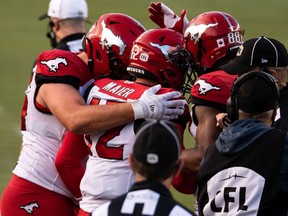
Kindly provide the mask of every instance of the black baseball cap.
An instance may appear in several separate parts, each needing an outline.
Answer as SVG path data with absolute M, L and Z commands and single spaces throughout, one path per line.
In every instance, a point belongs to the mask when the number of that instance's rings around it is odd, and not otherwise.
M 248 72 L 252 70 L 256 67 L 266 68 L 267 67 L 283 67 L 288 66 L 288 57 L 287 50 L 283 44 L 275 39 L 262 36 L 257 38 L 253 38 L 246 41 L 240 46 L 235 59 L 224 65 L 220 66 L 221 69 L 230 74 L 236 74 L 240 75 Z
M 173 122 L 161 120 L 147 120 L 141 124 L 140 128 L 136 134 L 134 142 L 133 151 L 133 155 L 136 160 L 146 165 L 153 166 L 162 166 L 169 165 L 178 161 L 180 157 L 180 140 L 181 140 L 178 129 Z
M 277 107 L 278 102 L 279 92 L 277 84 L 277 80 L 271 75 L 265 72 L 253 71 L 252 72 L 248 72 L 243 75 L 237 79 L 242 79 L 236 82 L 241 82 L 241 86 L 240 84 L 237 95 L 237 101 L 239 109 L 240 109 L 247 113 L 259 113 L 268 111 Z

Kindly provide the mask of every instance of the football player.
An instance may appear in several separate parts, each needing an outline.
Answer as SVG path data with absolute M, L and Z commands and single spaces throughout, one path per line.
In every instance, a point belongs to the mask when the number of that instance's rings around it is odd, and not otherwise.
M 192 56 L 196 80 L 192 81 L 191 96 L 190 101 L 193 105 L 191 110 L 192 120 L 190 127 L 191 134 L 195 137 L 196 143 L 196 147 L 183 151 L 182 156 L 184 160 L 184 170 L 190 172 L 197 173 L 201 161 L 208 146 L 215 141 L 221 131 L 216 125 L 216 120 L 215 116 L 219 113 L 226 111 L 226 102 L 229 97 L 234 80 L 238 77 L 235 75 L 230 75 L 219 69 L 220 66 L 235 58 L 237 52 L 240 46 L 243 42 L 243 31 L 238 22 L 233 16 L 227 13 L 219 11 L 211 11 L 200 14 L 187 23 L 186 10 L 183 10 L 179 18 L 174 12 L 161 2 L 150 4 L 149 11 L 151 20 L 163 27 L 171 28 L 183 33 L 186 41 L 186 48 Z M 194 192 L 192 191 L 185 191 L 188 193 Z
M 149 7 L 150 19 L 163 27 L 171 28 L 183 33 L 186 41 L 186 48 L 192 56 L 194 67 L 193 66 L 195 82 L 193 79 L 188 80 L 192 85 L 190 102 L 192 102 L 190 131 L 196 142 L 195 147 L 182 151 L 182 158 L 184 162 L 183 168 L 178 177 L 177 185 L 174 185 L 177 190 L 186 194 L 194 194 L 196 191 L 196 177 L 201 162 L 207 148 L 212 142 L 213 144 L 222 130 L 216 126 L 216 115 L 226 110 L 226 102 L 230 95 L 233 83 L 237 76 L 229 75 L 218 68 L 222 65 L 228 62 L 235 57 L 240 45 L 243 44 L 243 32 L 237 20 L 230 14 L 218 11 L 211 11 L 200 14 L 187 23 L 186 12 L 184 9 L 179 17 L 170 9 L 161 2 L 155 3 L 152 2 Z M 194 206 L 196 213 L 198 210 L 197 201 Z M 187 172 L 192 172 L 195 176 L 189 175 L 187 176 Z
M 141 24 L 124 14 L 130 22 L 127 28 L 131 29 L 130 34 L 131 39 L 127 41 L 123 40 L 124 36 L 119 32 L 115 35 L 111 29 L 119 24 L 118 20 L 109 20 L 99 23 L 106 31 L 99 45 L 100 49 L 109 51 L 106 58 L 98 56 L 97 50 L 89 49 L 82 53 L 74 53 L 57 49 L 42 52 L 37 60 L 36 72 L 33 76 L 32 81 L 26 91 L 27 101 L 22 113 L 22 129 L 23 141 L 21 153 L 11 179 L 2 196 L 1 207 L 1 216 L 24 215 L 28 214 L 47 216 L 73 215 L 73 196 L 64 184 L 55 168 L 54 161 L 62 140 L 67 130 L 77 133 L 91 133 L 101 131 L 127 123 L 140 118 L 172 119 L 183 113 L 185 100 L 181 99 L 169 100 L 182 94 L 176 91 L 161 95 L 155 95 L 160 86 L 156 86 L 149 89 L 137 100 L 127 103 L 122 103 L 112 106 L 87 106 L 81 94 L 93 81 L 93 74 L 96 79 L 101 75 L 105 75 L 105 69 L 100 67 L 104 60 L 109 62 L 114 59 L 114 52 L 125 53 L 132 45 L 132 41 L 145 30 Z M 106 71 L 121 64 L 120 61 L 108 66 Z M 128 30 L 121 27 L 124 35 Z M 86 39 L 86 43 L 91 43 Z M 96 73 L 100 70 L 100 75 Z
M 164 87 L 160 89 L 159 94 L 178 90 L 183 92 L 183 85 L 185 78 L 186 72 L 190 66 L 189 61 L 189 54 L 184 48 L 184 40 L 183 35 L 175 31 L 167 29 L 151 29 L 140 35 L 133 45 L 127 70 L 129 74 L 133 76 L 135 80 L 118 80 L 107 78 L 103 78 L 94 82 L 94 85 L 89 92 L 87 100 L 87 104 L 91 105 L 106 104 L 113 106 L 119 103 L 124 103 L 136 100 L 151 86 L 159 84 Z M 86 169 L 80 185 L 82 196 L 80 203 L 81 208 L 78 216 L 88 216 L 93 210 L 103 203 L 116 197 L 126 192 L 134 181 L 134 176 L 129 166 L 128 156 L 131 152 L 133 140 L 135 136 L 135 132 L 138 126 L 143 121 L 137 120 L 109 130 L 85 135 L 85 141 L 89 149 L 89 157 L 86 165 Z M 178 117 L 175 121 L 182 136 L 190 117 L 188 104 L 186 104 L 184 113 Z M 73 141 L 69 144 L 66 143 L 69 138 L 69 133 L 65 138 L 64 143 L 58 155 L 59 160 L 63 158 L 60 154 L 64 154 L 64 144 L 68 148 L 72 147 Z M 78 159 L 78 167 L 81 162 L 81 156 L 74 154 Z M 58 161 L 58 167 L 59 169 L 62 161 Z

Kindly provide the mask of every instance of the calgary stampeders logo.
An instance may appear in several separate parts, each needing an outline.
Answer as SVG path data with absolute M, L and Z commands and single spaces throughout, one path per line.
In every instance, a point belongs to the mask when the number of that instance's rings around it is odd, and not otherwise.
M 194 86 L 199 85 L 198 91 L 200 95 L 204 95 L 208 92 L 212 90 L 217 90 L 217 91 L 221 89 L 220 87 L 216 86 L 213 85 L 207 82 L 205 81 L 207 80 L 201 79 L 200 79 L 196 81 L 194 85 Z
M 110 46 L 114 45 L 118 46 L 120 51 L 119 50 L 119 55 L 123 55 L 123 54 L 125 50 L 127 45 L 125 45 L 123 40 L 122 40 L 120 36 L 116 36 L 109 28 L 107 28 L 105 23 L 104 20 L 103 20 L 101 24 L 103 29 L 102 31 L 102 35 L 100 43 L 102 45 L 102 49 L 104 49 L 105 45 L 106 46 L 112 47 Z
M 188 27 L 185 31 L 184 37 L 185 35 L 185 37 L 190 36 L 190 38 L 193 42 L 194 39 L 194 44 L 195 44 L 199 41 L 202 36 L 203 33 L 209 28 L 214 27 L 218 25 L 218 23 L 212 23 L 210 24 L 206 24 L 192 25 Z
M 39 208 L 39 206 L 37 202 L 32 202 L 26 205 L 20 206 L 19 207 L 19 208 L 24 210 L 29 214 L 33 214 L 34 210 L 34 208 Z
M 68 65 L 67 60 L 65 58 L 57 57 L 57 58 L 46 61 L 41 61 L 41 64 L 45 65 L 49 68 L 50 72 L 54 72 L 56 73 L 59 68 L 59 64 L 62 64 L 66 66 Z
M 161 45 L 150 42 L 150 45 L 159 49 L 160 49 L 161 53 L 164 55 L 167 60 L 169 60 L 169 50 L 171 50 L 171 46 L 167 45 Z

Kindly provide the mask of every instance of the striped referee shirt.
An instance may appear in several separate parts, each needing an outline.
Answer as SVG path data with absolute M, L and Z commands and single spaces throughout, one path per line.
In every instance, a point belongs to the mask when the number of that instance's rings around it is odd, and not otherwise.
M 139 216 L 181 216 L 195 216 L 195 214 L 179 203 L 174 200 L 169 190 L 165 186 L 158 182 L 151 182 L 145 181 L 143 182 L 139 182 L 134 184 L 129 191 L 129 192 L 102 205 L 96 209 L 91 213 L 91 216 L 132 216 L 130 215 Z

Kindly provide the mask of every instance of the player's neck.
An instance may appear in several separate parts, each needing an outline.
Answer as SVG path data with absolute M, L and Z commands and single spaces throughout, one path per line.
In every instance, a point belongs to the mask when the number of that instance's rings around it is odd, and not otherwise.
M 157 84 L 159 84 L 155 82 L 147 79 L 141 78 L 136 78 L 135 82 L 138 83 L 148 86 L 153 86 Z

